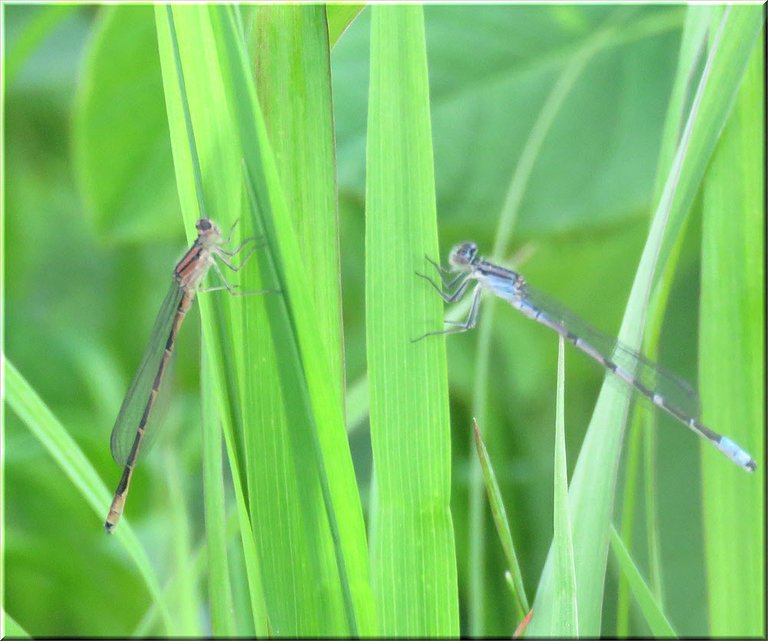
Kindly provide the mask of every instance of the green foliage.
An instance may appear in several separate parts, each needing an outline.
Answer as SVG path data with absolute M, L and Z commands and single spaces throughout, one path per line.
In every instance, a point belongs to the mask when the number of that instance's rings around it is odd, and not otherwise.
M 37 7 L 5 4 L 5 214 L 3 230 L 5 357 L 3 613 L 6 633 L 37 636 L 206 635 L 511 635 L 536 597 L 526 634 L 729 636 L 761 634 L 763 622 L 763 316 L 762 15 L 759 7 L 603 6 L 598 5 L 369 7 L 358 5 Z M 484 301 L 478 332 L 410 341 L 442 326 L 441 301 L 418 276 L 452 244 L 468 238 L 595 325 L 700 384 L 704 422 L 746 447 L 759 462 L 755 477 L 744 473 L 672 420 L 645 407 L 623 445 L 628 390 L 576 350 L 556 376 L 555 335 L 499 302 Z M 109 428 L 143 350 L 173 264 L 200 215 L 210 215 L 226 232 L 238 218 L 232 246 L 255 233 L 260 247 L 231 280 L 253 296 L 202 293 L 182 329 L 164 433 L 136 471 L 125 518 L 112 538 L 101 527 L 118 474 L 107 447 Z M 484 436 L 474 447 L 473 416 Z

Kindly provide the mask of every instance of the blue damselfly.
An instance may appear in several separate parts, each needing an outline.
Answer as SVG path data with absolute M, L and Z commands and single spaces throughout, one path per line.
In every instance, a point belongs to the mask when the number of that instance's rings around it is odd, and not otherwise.
M 697 394 L 686 382 L 652 362 L 636 351 L 603 334 L 544 294 L 529 286 L 520 274 L 494 264 L 479 256 L 475 242 L 465 242 L 452 249 L 449 256 L 451 271 L 459 273 L 441 287 L 425 274 L 417 274 L 429 282 L 448 304 L 464 298 L 471 283 L 475 282 L 469 312 L 465 321 L 445 330 L 430 332 L 424 336 L 465 332 L 476 325 L 482 290 L 487 290 L 508 302 L 526 316 L 552 329 L 652 402 L 711 443 L 731 460 L 750 472 L 756 470 L 756 463 L 748 453 L 731 440 L 708 428 L 699 421 L 699 403 Z M 448 271 L 430 260 L 441 273 Z

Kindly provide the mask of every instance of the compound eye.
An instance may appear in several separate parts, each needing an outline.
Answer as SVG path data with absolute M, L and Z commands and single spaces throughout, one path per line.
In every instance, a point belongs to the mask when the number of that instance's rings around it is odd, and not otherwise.
M 209 218 L 200 218 L 196 224 L 196 229 L 201 232 L 208 231 L 212 228 L 212 224 Z
M 473 242 L 468 241 L 454 247 L 449 256 L 449 263 L 456 267 L 464 267 L 470 264 L 472 261 L 477 248 Z
M 474 259 L 477 252 L 477 246 L 475 243 L 470 241 L 463 244 L 460 248 L 459 252 L 461 259 L 467 263 L 472 263 Z

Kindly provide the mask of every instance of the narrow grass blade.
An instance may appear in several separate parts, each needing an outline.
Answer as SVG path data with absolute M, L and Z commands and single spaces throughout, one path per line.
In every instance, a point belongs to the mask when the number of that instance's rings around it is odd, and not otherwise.
M 316 544 L 304 538 L 310 555 L 313 547 L 317 553 L 310 556 L 315 566 L 309 568 L 314 577 L 329 574 L 333 581 L 330 585 L 331 592 L 325 598 L 334 598 L 334 607 L 326 609 L 326 621 L 321 620 L 320 604 L 311 591 L 306 594 L 316 616 L 308 623 L 303 623 L 298 612 L 285 622 L 300 629 L 308 625 L 310 629 L 338 631 L 346 624 L 352 637 L 357 635 L 357 620 L 339 528 L 328 478 L 327 468 L 324 461 L 307 387 L 300 368 L 301 360 L 294 327 L 284 299 L 275 297 L 265 301 L 268 317 L 282 321 L 271 326 L 273 343 L 280 348 L 276 363 L 281 389 L 292 391 L 286 394 L 285 420 L 288 430 L 286 444 L 298 459 L 292 467 L 298 482 L 296 487 L 315 487 L 313 494 L 298 494 L 299 519 L 309 519 L 309 527 L 316 531 Z M 260 260 L 261 271 L 275 282 L 283 283 L 276 264 L 269 255 Z M 260 213 L 253 178 L 248 173 L 249 193 L 254 211 Z M 322 499 L 330 534 L 324 527 L 326 522 L 315 500 L 319 495 Z M 321 558 L 321 553 L 330 554 Z M 295 548 L 294 541 L 289 547 Z M 279 291 L 286 292 L 282 286 Z
M 477 422 L 473 420 L 473 424 L 476 448 L 480 465 L 483 475 L 491 511 L 497 531 L 508 565 L 510 577 L 510 587 L 518 607 L 518 613 L 522 620 L 530 609 L 512 537 L 508 519 L 498 483 L 485 445 L 480 434 Z
M 700 80 L 696 89 L 685 125 L 680 135 L 677 152 L 671 164 L 665 186 L 660 195 L 658 209 L 669 211 L 668 231 L 658 260 L 664 265 L 687 220 L 687 214 L 697 193 L 719 137 L 735 101 L 751 53 L 763 23 L 763 12 L 756 6 L 731 5 L 718 18 L 711 23 L 709 48 Z
M 558 342 L 557 396 L 554 467 L 554 530 L 553 539 L 554 561 L 554 581 L 555 585 L 552 629 L 556 637 L 579 637 L 577 589 L 570 510 L 567 499 L 568 489 L 568 477 L 565 444 L 564 404 L 565 392 L 564 355 L 564 340 L 561 335 Z
M 675 78 L 666 114 L 656 175 L 654 193 L 654 201 L 658 201 L 664 188 L 665 182 L 684 128 L 687 114 L 689 112 L 697 81 L 697 76 L 701 71 L 702 64 L 707 52 L 707 39 L 713 18 L 712 6 L 687 5 L 686 9 Z
M 11 362 L 5 359 L 4 366 L 6 403 L 50 454 L 64 473 L 76 487 L 86 502 L 93 508 L 95 515 L 93 526 L 100 529 L 113 493 L 105 485 L 92 465 L 69 434 Z M 160 586 L 152 565 L 128 522 L 125 518 L 114 539 L 122 543 L 136 566 L 153 599 L 162 602 Z M 166 628 L 169 632 L 175 629 L 167 608 L 163 607 L 161 611 Z
M 652 589 L 660 601 L 662 589 L 660 551 L 656 493 L 656 415 L 652 410 L 635 413 L 628 443 L 621 530 L 623 539 L 631 549 L 636 504 L 642 495 L 637 489 L 641 458 L 644 465 L 643 491 L 646 519 L 646 533 Z M 656 173 L 655 202 L 660 197 L 683 130 L 698 72 L 706 52 L 707 33 L 712 20 L 712 7 L 689 5 L 687 9 L 675 79 L 665 121 L 665 125 Z M 644 335 L 645 353 L 655 358 L 664 315 L 663 311 L 670 292 L 673 278 L 662 278 L 649 307 L 649 316 Z M 629 586 L 623 573 L 619 578 L 617 605 L 617 635 L 623 636 L 629 635 Z M 673 274 L 683 244 L 682 234 L 669 257 L 665 272 Z
M 759 636 L 765 633 L 765 476 L 767 461 L 759 456 L 765 452 L 765 279 L 765 159 L 763 143 L 765 134 L 764 69 L 764 43 L 754 46 L 739 95 L 706 175 L 703 204 L 701 291 L 702 307 L 699 338 L 701 358 L 700 377 L 704 421 L 722 428 L 757 458 L 756 478 L 746 477 L 741 471 L 721 464 L 717 453 L 702 446 L 704 522 L 710 628 L 711 636 Z M 763 15 L 762 7 L 733 6 L 730 10 Z
M 759 31 L 761 11 L 749 7 L 728 7 L 719 25 L 656 212 L 640 262 L 619 336 L 620 341 L 632 347 L 639 346 L 644 318 L 655 269 L 660 257 L 667 258 L 665 234 L 674 239 L 682 230 L 689 207 L 731 107 L 753 43 Z M 619 459 L 629 398 L 617 387 L 604 384 L 573 477 L 569 497 L 574 517 L 574 543 L 578 586 L 580 634 L 600 635 L 604 579 L 608 547 L 609 528 Z M 551 553 L 542 576 L 534 607 L 537 613 L 531 623 L 530 634 L 547 634 L 546 622 L 550 619 L 546 611 L 552 604 L 552 572 Z
M 634 597 L 653 635 L 657 637 L 667 638 L 678 636 L 664 614 L 661 604 L 657 601 L 633 560 L 627 548 L 615 528 L 611 527 L 611 547 L 620 569 L 622 575 L 629 585 L 630 592 Z
M 377 500 L 372 539 L 372 576 L 380 620 L 380 630 L 383 635 L 452 636 L 459 634 L 458 602 L 454 538 L 450 506 L 450 444 L 445 347 L 442 337 L 413 343 L 413 339 L 442 325 L 441 301 L 414 272 L 430 267 L 423 255 L 438 256 L 426 51 L 422 10 L 421 6 L 372 7 L 371 58 L 366 165 L 366 321 L 371 430 Z
M 224 411 L 218 414 L 223 418 L 222 425 L 227 456 L 233 483 L 240 536 L 250 603 L 252 625 L 256 636 L 272 636 L 272 628 L 263 581 L 262 561 L 259 554 L 245 494 L 246 486 L 244 475 L 241 471 L 238 451 L 238 440 L 232 425 Z M 206 363 L 216 355 L 213 349 L 203 362 Z M 210 378 L 209 374 L 204 374 L 204 379 Z
M 203 473 L 208 565 L 208 588 L 212 636 L 234 637 L 237 632 L 234 617 L 234 610 L 227 552 L 227 526 L 221 429 L 219 423 L 218 414 L 210 396 L 204 391 L 209 385 L 210 369 L 206 361 L 207 356 L 204 350 L 201 355 L 202 420 L 203 436 Z

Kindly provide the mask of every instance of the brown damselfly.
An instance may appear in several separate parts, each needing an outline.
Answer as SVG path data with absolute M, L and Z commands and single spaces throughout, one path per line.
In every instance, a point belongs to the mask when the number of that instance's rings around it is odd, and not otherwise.
M 236 272 L 255 249 L 255 245 L 238 266 L 232 265 L 228 260 L 240 252 L 252 238 L 247 239 L 231 252 L 224 248 L 230 239 L 223 239 L 217 226 L 209 218 L 201 218 L 196 223 L 197 237 L 191 247 L 175 267 L 171 286 L 163 302 L 155 322 L 148 347 L 120 408 L 111 436 L 111 452 L 116 462 L 124 468 L 105 522 L 105 529 L 111 533 L 121 518 L 132 477 L 140 453 L 145 453 L 157 428 L 154 413 L 157 406 L 157 398 L 166 383 L 168 369 L 178 332 L 186 314 L 198 292 L 226 289 L 233 294 L 243 294 L 229 284 L 221 271 L 219 262 Z M 203 289 L 199 287 L 212 266 L 224 285 Z

